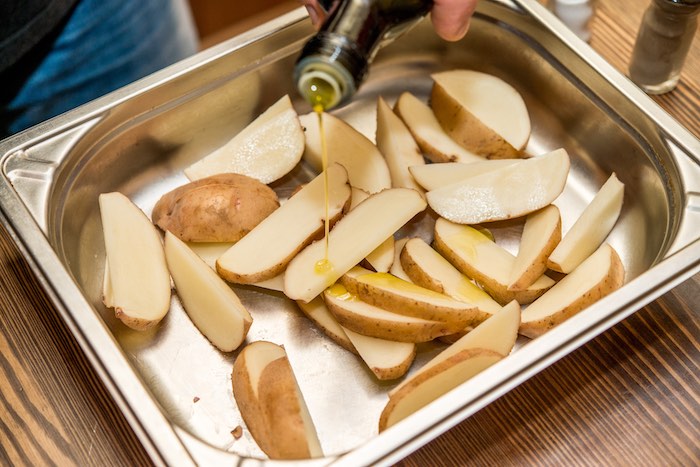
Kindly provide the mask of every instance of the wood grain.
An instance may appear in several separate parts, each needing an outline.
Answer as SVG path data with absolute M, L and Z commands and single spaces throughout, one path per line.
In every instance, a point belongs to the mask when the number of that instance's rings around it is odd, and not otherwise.
M 699 465 L 700 461 L 700 334 L 697 313 L 700 309 L 700 275 L 697 275 L 511 392 L 402 461 L 403 466 L 474 465 Z M 75 342 L 7 233 L 0 229 L 0 465 L 150 465 L 149 458 Z M 618 69 L 625 72 L 645 3 L 637 0 L 599 0 L 591 45 Z M 700 137 L 700 41 L 696 37 L 677 90 L 654 99 L 696 135 Z

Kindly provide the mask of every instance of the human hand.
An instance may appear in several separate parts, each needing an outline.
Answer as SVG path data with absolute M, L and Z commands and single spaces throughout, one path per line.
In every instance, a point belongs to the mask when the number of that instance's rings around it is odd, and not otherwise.
M 436 32 L 439 36 L 448 41 L 456 41 L 464 37 L 468 29 L 470 21 L 477 4 L 477 0 L 434 0 L 434 4 L 431 12 L 431 19 Z M 318 3 L 318 0 L 299 0 L 307 9 L 313 25 L 319 29 L 325 18 L 325 12 Z

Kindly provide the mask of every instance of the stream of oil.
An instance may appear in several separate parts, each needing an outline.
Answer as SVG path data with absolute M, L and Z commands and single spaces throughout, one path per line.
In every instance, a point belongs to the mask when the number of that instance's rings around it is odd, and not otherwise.
M 323 113 L 328 108 L 329 104 L 335 100 L 335 90 L 325 80 L 319 79 L 311 79 L 309 82 L 306 97 L 312 107 L 318 118 L 319 131 L 321 147 L 322 166 L 324 181 L 324 201 L 325 205 L 324 228 L 324 240 L 325 244 L 324 257 L 315 264 L 315 272 L 319 274 L 324 274 L 332 270 L 333 265 L 329 259 L 329 232 L 330 228 L 329 209 L 329 188 L 327 170 L 328 160 L 328 156 L 326 136 L 323 121 Z

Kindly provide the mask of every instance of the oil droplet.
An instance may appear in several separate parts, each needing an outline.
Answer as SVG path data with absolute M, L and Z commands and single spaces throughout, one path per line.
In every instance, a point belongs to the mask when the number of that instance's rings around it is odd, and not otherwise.
M 316 262 L 314 267 L 314 271 L 318 274 L 325 274 L 333 270 L 333 264 L 326 258 L 325 258 Z
M 478 256 L 478 252 L 477 247 L 481 244 L 492 242 L 490 238 L 483 233 L 467 225 L 463 225 L 458 233 L 457 233 L 449 237 L 449 242 L 454 244 L 459 250 L 461 252 L 472 259 L 476 259 Z
M 357 297 L 351 293 L 341 284 L 335 283 L 327 289 L 327 292 L 333 297 L 340 300 L 347 301 L 353 300 L 357 300 Z

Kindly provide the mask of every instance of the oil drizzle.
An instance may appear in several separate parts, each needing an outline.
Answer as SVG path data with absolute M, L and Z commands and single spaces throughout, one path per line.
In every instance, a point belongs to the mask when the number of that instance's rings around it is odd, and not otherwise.
M 328 156 L 326 136 L 323 121 L 323 114 L 328 104 L 334 101 L 335 97 L 335 92 L 328 82 L 321 79 L 314 78 L 310 80 L 308 91 L 306 96 L 318 118 L 319 132 L 321 147 L 321 153 L 324 184 L 324 240 L 325 244 L 324 253 L 324 258 L 316 262 L 314 269 L 317 274 L 325 274 L 333 269 L 333 265 L 329 259 L 329 232 L 330 228 L 329 209 L 329 190 L 327 169 L 328 163 Z

